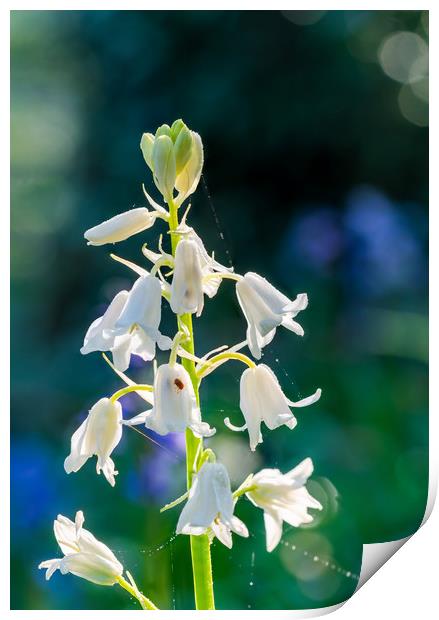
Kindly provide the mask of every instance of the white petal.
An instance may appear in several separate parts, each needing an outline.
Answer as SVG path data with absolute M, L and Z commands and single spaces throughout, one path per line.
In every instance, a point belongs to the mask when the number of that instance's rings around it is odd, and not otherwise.
M 282 536 L 282 521 L 277 518 L 275 514 L 265 511 L 264 514 L 264 519 L 266 534 L 266 543 L 267 551 L 269 552 L 273 551 L 280 541 Z
M 159 280 L 153 276 L 149 275 L 138 278 L 134 284 L 124 307 L 116 323 L 116 328 L 130 328 L 133 324 L 138 324 L 146 331 L 150 328 L 158 328 L 160 322 L 161 312 L 161 288 Z
M 258 274 L 253 272 L 249 272 L 244 275 L 245 281 L 264 302 L 269 309 L 274 313 L 280 315 L 284 313 L 286 307 L 290 307 L 292 303 L 289 299 L 264 278 Z M 301 296 L 301 302 L 303 303 L 303 299 Z
M 109 243 L 114 243 L 122 241 L 152 226 L 156 220 L 157 214 L 149 212 L 146 208 L 136 208 L 120 214 L 94 227 L 89 229 L 84 233 L 84 237 L 88 240 L 89 245 L 99 246 Z
M 239 302 L 249 324 L 253 324 L 261 336 L 265 336 L 281 323 L 282 319 L 281 313 L 274 311 L 251 285 L 246 277 L 236 282 L 236 291 Z
M 132 333 L 132 339 L 131 352 L 136 355 L 140 356 L 145 362 L 154 359 L 156 351 L 156 340 L 161 337 L 159 330 L 155 329 L 149 329 L 147 332 L 139 326 Z
M 282 423 L 286 426 L 291 430 L 292 430 L 296 427 L 298 422 L 294 415 L 292 414 Z
M 200 316 L 204 304 L 204 300 L 202 278 L 203 276 L 200 261 L 199 251 L 195 242 L 189 240 L 183 239 L 178 244 L 175 256 L 174 273 L 171 288 L 171 293 L 170 304 L 174 314 L 195 313 Z
M 304 336 L 304 330 L 302 326 L 298 323 L 288 316 L 284 316 L 282 319 L 282 326 L 300 336 Z
M 229 417 L 224 418 L 224 423 L 226 427 L 235 432 L 241 432 L 247 430 L 247 423 L 239 427 L 232 424 Z
M 47 581 L 48 580 L 49 580 L 55 571 L 61 568 L 62 560 L 63 559 L 53 559 L 45 561 L 44 561 L 39 564 L 38 567 L 40 569 L 47 568 L 45 577 Z
M 114 337 L 111 332 L 128 298 L 128 292 L 124 290 L 118 293 L 113 299 L 103 316 L 95 320 L 90 326 L 85 336 L 83 346 L 80 351 L 83 355 L 95 351 L 106 351 L 110 349 L 114 342 Z
M 254 323 L 248 323 L 246 334 L 246 338 L 250 351 L 254 358 L 258 360 L 261 359 L 263 346 L 261 337 Z
M 115 476 L 119 472 L 115 470 L 115 466 L 113 461 L 109 456 L 104 460 L 102 460 L 100 464 L 98 463 L 99 468 L 103 470 L 102 471 L 106 479 L 110 484 L 113 488 L 115 485 Z
M 122 421 L 123 425 L 129 426 L 133 426 L 141 424 L 145 424 L 147 414 L 152 410 L 148 410 L 141 413 L 129 419 L 125 420 Z
M 195 436 L 200 437 L 211 437 L 216 433 L 216 429 L 209 426 L 210 425 L 206 422 L 194 421 L 189 424 L 188 428 L 190 428 Z
M 315 393 L 307 397 L 296 402 L 290 401 L 288 400 L 289 405 L 295 407 L 305 407 L 312 404 L 316 402 L 320 399 L 322 393 L 321 388 L 317 389 Z
M 263 403 L 260 399 L 259 389 L 257 383 L 257 368 L 248 368 L 242 373 L 240 384 L 240 407 L 245 419 L 249 433 L 250 445 L 251 450 L 254 451 L 257 445 L 262 442 L 262 438 L 260 430 L 260 426 L 262 421 L 263 411 Z
M 117 559 L 114 554 L 105 544 L 100 541 L 90 532 L 84 528 L 81 528 L 78 534 L 78 540 L 79 550 L 82 552 L 87 553 L 101 557 L 112 563 L 118 563 Z
M 123 572 L 123 566 L 117 560 L 112 562 L 105 558 L 89 553 L 81 552 L 67 556 L 62 560 L 61 571 L 64 575 L 68 572 L 99 585 L 114 585 Z
M 63 515 L 58 515 L 56 520 L 54 522 L 54 534 L 60 548 L 64 555 L 67 555 L 79 551 L 79 547 L 77 541 L 77 532 L 75 523 Z
M 172 339 L 167 336 L 162 335 L 159 331 L 157 339 L 157 344 L 160 349 L 160 350 L 165 351 L 171 349 L 172 345 Z
M 217 498 L 213 484 L 216 471 L 216 464 L 205 462 L 194 478 L 192 486 L 189 493 L 189 498 L 180 515 L 177 525 L 176 533 L 188 533 L 188 527 L 209 528 L 220 510 L 217 504 Z
M 196 535 L 194 536 L 205 534 L 208 528 L 207 527 L 197 526 L 192 526 L 188 524 L 186 524 L 181 530 L 177 530 L 176 533 L 179 534 L 192 535 Z
M 237 517 L 233 516 L 231 520 L 231 527 L 232 531 L 239 535 L 243 537 L 249 537 L 249 533 L 247 528 L 245 524 Z
M 219 276 L 217 277 L 211 277 L 207 280 L 203 280 L 202 288 L 204 293 L 208 295 L 209 298 L 213 298 L 216 294 L 223 279 Z M 208 273 L 209 277 L 212 274 Z
M 231 532 L 227 525 L 220 521 L 214 521 L 211 526 L 212 531 L 219 541 L 223 544 L 228 548 L 232 548 L 233 542 Z
M 226 467 L 220 463 L 210 464 L 211 485 L 215 496 L 217 510 L 220 514 L 221 520 L 223 521 L 228 525 L 230 523 L 233 516 L 234 504 L 229 476 Z
M 285 474 L 288 478 L 292 479 L 296 482 L 296 486 L 300 486 L 304 485 L 312 474 L 314 468 L 313 463 L 311 458 L 307 457 L 300 463 L 286 474 Z
M 111 350 L 113 358 L 114 367 L 121 372 L 123 372 L 128 369 L 130 362 L 132 342 L 132 338 L 130 334 L 125 334 L 125 335 L 116 337 L 115 340 L 114 345 Z
M 272 369 L 262 363 L 254 369 L 254 387 L 253 385 L 254 399 L 258 405 L 261 416 L 268 428 L 272 430 L 283 424 L 295 425 L 294 421 L 294 417 L 290 411 L 288 401 L 281 388 L 277 378 Z
M 292 316 L 295 316 L 298 312 L 302 311 L 307 308 L 308 304 L 308 297 L 306 293 L 301 293 L 303 294 L 298 294 L 295 300 L 286 305 L 283 309 L 284 312 L 293 313 Z
M 71 440 L 71 451 L 64 461 L 64 468 L 67 474 L 78 471 L 83 466 L 90 456 L 92 456 L 93 452 L 89 450 L 85 443 L 86 434 L 88 422 L 88 416 L 73 434 Z

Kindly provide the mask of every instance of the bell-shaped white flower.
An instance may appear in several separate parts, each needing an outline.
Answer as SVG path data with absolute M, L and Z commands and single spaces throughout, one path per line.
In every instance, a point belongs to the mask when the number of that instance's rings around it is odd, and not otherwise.
M 171 339 L 162 335 L 159 329 L 161 317 L 161 285 L 159 280 L 150 274 L 146 274 L 137 279 L 130 292 L 122 291 L 116 295 L 104 315 L 93 322 L 87 331 L 81 353 L 85 354 L 95 351 L 111 351 L 116 368 L 121 371 L 125 371 L 129 366 L 131 354 L 137 355 L 146 361 L 154 359 L 156 344 L 162 349 L 169 349 L 172 343 Z
M 68 474 L 79 470 L 91 456 L 97 456 L 96 470 L 98 474 L 102 470 L 107 481 L 113 486 L 115 485 L 115 477 L 117 473 L 111 454 L 120 441 L 122 434 L 122 407 L 118 401 L 114 402 L 107 398 L 102 398 L 92 407 L 87 417 L 71 437 L 71 451 L 64 463 L 65 470 Z
M 123 567 L 112 552 L 106 545 L 99 541 L 87 530 L 83 528 L 84 518 L 82 511 L 77 511 L 74 522 L 60 514 L 54 522 L 54 529 L 55 537 L 64 555 L 63 558 L 44 561 L 40 563 L 39 568 L 46 568 L 46 579 L 49 579 L 58 568 L 62 574 L 71 573 L 99 585 L 111 586 L 117 582 L 123 573 Z
M 209 255 L 201 239 L 194 230 L 186 224 L 187 209 L 176 231 L 182 235 L 182 240 L 178 244 L 174 261 L 174 275 L 171 290 L 171 307 L 176 314 L 189 313 L 196 313 L 200 317 L 204 304 L 203 292 L 210 298 L 215 297 L 222 280 L 222 275 L 232 272 L 234 268 L 228 268 L 215 260 L 214 256 Z
M 186 219 L 189 208 L 184 215 L 177 229 L 184 239 L 192 241 L 197 246 L 198 252 L 198 258 L 202 273 L 203 278 L 202 287 L 204 293 L 211 299 L 215 296 L 222 281 L 221 274 L 225 274 L 233 272 L 233 268 L 224 266 L 215 259 L 213 255 L 209 255 L 201 239 L 194 229 L 186 224 Z M 218 272 L 218 276 L 214 275 Z
M 205 462 L 194 478 L 189 494 L 188 500 L 180 515 L 176 530 L 177 534 L 200 535 L 210 531 L 227 547 L 232 548 L 232 531 L 243 537 L 248 537 L 248 530 L 244 523 L 233 514 L 235 502 L 231 490 L 229 475 L 223 464 Z
M 299 313 L 306 308 L 308 304 L 307 294 L 299 294 L 294 301 L 290 300 L 267 281 L 256 273 L 248 272 L 236 284 L 237 297 L 248 324 L 247 333 L 247 342 L 252 355 L 257 359 L 261 358 L 262 348 L 273 339 L 277 327 L 281 325 L 297 334 L 302 336 L 304 332 L 302 327 L 292 319 Z
M 153 226 L 158 215 L 158 212 L 151 212 L 143 207 L 132 209 L 128 211 L 117 215 L 87 230 L 84 234 L 85 239 L 88 241 L 88 245 L 99 246 L 110 243 L 113 244 L 127 239 L 132 236 Z
M 290 401 L 284 394 L 274 373 L 268 366 L 261 364 L 253 368 L 248 368 L 242 373 L 240 384 L 240 407 L 246 422 L 243 426 L 238 428 L 232 425 L 227 417 L 225 421 L 226 425 L 232 430 L 242 431 L 248 429 L 251 451 L 255 450 L 257 445 L 263 441 L 260 427 L 263 421 L 270 430 L 285 425 L 292 430 L 297 424 L 297 420 L 291 411 L 289 407 L 304 407 L 312 404 L 319 400 L 322 391 L 318 389 L 313 395 L 296 402 Z
M 248 485 L 251 489 L 246 494 L 250 501 L 264 511 L 267 551 L 272 551 L 278 544 L 282 535 L 282 525 L 283 521 L 295 527 L 313 521 L 313 516 L 308 513 L 308 508 L 321 510 L 323 505 L 311 496 L 305 485 L 313 470 L 313 464 L 311 458 L 306 458 L 296 467 L 284 475 L 277 469 L 263 469 L 255 475 L 248 481 Z
M 201 420 L 201 414 L 189 374 L 181 364 L 174 364 L 163 364 L 159 366 L 154 380 L 153 399 L 153 408 L 138 415 L 130 420 L 126 420 L 123 424 L 132 425 L 144 423 L 146 427 L 161 435 L 165 435 L 174 432 L 182 432 L 189 427 L 197 437 L 210 437 L 217 431 Z
M 171 289 L 170 305 L 172 310 L 175 314 L 194 313 L 198 316 L 200 316 L 204 306 L 203 281 L 202 283 L 203 274 L 201 266 L 200 255 L 198 247 L 194 241 L 187 239 L 182 239 L 179 243 L 176 250 L 174 262 L 174 271 Z

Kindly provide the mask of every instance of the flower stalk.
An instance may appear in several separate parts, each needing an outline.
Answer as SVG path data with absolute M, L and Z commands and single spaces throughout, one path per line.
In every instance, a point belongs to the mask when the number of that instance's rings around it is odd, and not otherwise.
M 117 583 L 132 596 L 137 599 L 139 603 L 143 610 L 158 610 L 154 603 L 140 592 L 134 582 L 131 577 L 132 585 L 126 580 L 121 576 L 117 579 Z
M 115 402 L 125 395 L 132 392 L 143 391 L 153 392 L 153 386 L 146 384 L 135 384 L 121 389 L 116 392 L 111 396 L 110 401 L 114 403 Z
M 314 466 L 308 457 L 284 475 L 280 470 L 266 468 L 250 474 L 233 493 L 229 473 L 211 448 L 204 448 L 203 439 L 214 435 L 217 430 L 201 418 L 199 389 L 203 380 L 223 364 L 234 359 L 245 365 L 240 381 L 240 407 L 245 423 L 237 427 L 226 417 L 223 424 L 230 430 L 236 432 L 248 431 L 250 450 L 254 451 L 263 440 L 262 425 L 271 431 L 283 426 L 293 430 L 298 422 L 291 409 L 305 407 L 319 401 L 321 389 L 295 403 L 288 398 L 270 367 L 260 361 L 263 348 L 270 343 L 281 326 L 300 336 L 304 329 L 294 319 L 309 303 L 305 292 L 292 300 L 257 273 L 238 274 L 220 263 L 208 252 L 196 231 L 186 222 L 190 204 L 180 219 L 177 211 L 198 186 L 203 165 L 203 148 L 200 136 L 190 130 L 180 118 L 170 126 L 163 124 L 154 134 L 144 133 L 140 145 L 146 163 L 166 204 L 157 204 L 142 185 L 149 207 L 132 208 L 90 229 L 84 234 L 90 246 L 117 243 L 152 227 L 158 218 L 167 222 L 172 254 L 162 248 L 163 234 L 159 236 L 157 253 L 144 243 L 141 252 L 152 265 L 150 270 L 114 254 L 109 255 L 138 275 L 131 288 L 117 293 L 103 314 L 92 322 L 85 335 L 81 353 L 101 352 L 104 359 L 125 385 L 111 396 L 98 399 L 71 438 L 71 450 L 64 463 L 66 473 L 78 472 L 91 457 L 96 457 L 96 473 L 102 472 L 110 485 L 114 486 L 118 472 L 111 457 L 127 426 L 156 443 L 135 426 L 140 425 L 162 436 L 185 432 L 186 450 L 186 491 L 159 511 L 163 512 L 184 503 L 176 527 L 176 533 L 190 536 L 195 605 L 197 610 L 215 610 L 211 555 L 211 542 L 215 538 L 230 550 L 236 537 L 249 538 L 248 528 L 234 511 L 239 498 L 245 495 L 252 504 L 263 511 L 267 552 L 273 551 L 281 541 L 283 522 L 297 528 L 314 520 L 308 509 L 322 510 L 321 503 L 309 494 L 306 485 Z M 63 556 L 41 562 L 38 567 L 46 570 L 46 579 L 50 579 L 54 572 L 69 573 L 101 586 L 119 585 L 138 601 L 144 611 L 158 608 L 140 591 L 131 575 L 108 547 L 83 528 L 84 518 L 82 511 L 77 511 L 74 522 L 60 514 L 54 522 L 54 533 Z M 246 339 L 231 346 L 219 345 L 201 357 L 195 354 L 192 314 L 201 316 L 206 299 L 215 297 L 223 279 L 234 281 L 236 296 L 247 323 Z M 154 385 L 138 384 L 125 374 L 132 362 L 132 355 L 154 365 Z M 123 404 L 118 400 L 130 393 L 135 393 L 147 404 L 147 408 L 129 419 L 123 416 Z M 167 300 L 177 322 L 177 332 L 172 339 L 161 332 L 162 297 Z M 168 362 L 157 365 L 156 348 L 169 352 Z M 248 348 L 254 360 L 239 351 Z
M 191 535 L 190 540 L 196 610 L 215 610 L 213 584 L 212 567 L 210 547 L 210 541 L 207 534 L 197 536 Z M 197 457 L 203 439 L 195 436 L 188 427 L 185 432 L 186 444 L 186 456 L 187 490 L 191 488 L 193 475 L 195 471 Z M 195 355 L 192 315 L 187 313 L 177 317 L 179 329 L 187 333 L 187 337 L 181 345 L 190 355 Z M 178 227 L 178 208 L 173 200 L 169 200 L 169 230 L 171 238 L 172 253 L 174 257 L 181 236 L 175 233 Z M 195 362 L 189 359 L 182 359 L 182 365 L 189 374 L 195 393 L 198 407 L 200 403 L 199 392 L 199 380 L 195 366 Z
M 203 378 L 204 373 L 208 370 L 213 366 L 219 365 L 230 360 L 236 360 L 240 361 L 245 364 L 250 368 L 255 368 L 256 364 L 246 355 L 234 352 L 225 352 L 210 358 L 197 372 L 197 376 L 199 379 Z

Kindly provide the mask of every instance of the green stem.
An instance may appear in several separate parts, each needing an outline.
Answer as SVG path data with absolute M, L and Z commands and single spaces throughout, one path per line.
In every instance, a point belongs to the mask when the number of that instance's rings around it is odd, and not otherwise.
M 110 399 L 110 401 L 114 403 L 120 398 L 129 393 L 139 391 L 146 391 L 153 392 L 153 386 L 144 384 L 135 384 L 121 389 L 114 393 Z
M 215 609 L 214 599 L 212 569 L 209 538 L 207 534 L 196 536 L 190 536 L 190 543 L 194 584 L 196 610 L 211 610 Z M 186 456 L 187 478 L 187 489 L 190 489 L 195 468 L 195 462 L 202 439 L 195 437 L 190 429 L 186 429 Z M 186 327 L 189 337 L 181 346 L 194 356 L 194 340 L 192 320 L 192 314 L 184 314 L 177 317 L 179 330 L 182 325 Z M 172 253 L 174 257 L 179 240 L 179 235 L 174 233 L 178 226 L 178 218 L 177 207 L 172 200 L 168 202 L 170 214 L 169 223 L 169 228 L 171 232 Z M 199 393 L 199 381 L 193 361 L 183 358 L 181 362 L 191 378 L 198 405 L 200 404 Z
M 211 358 L 198 370 L 197 375 L 198 379 L 201 379 L 205 371 L 214 365 L 221 362 L 221 363 L 225 362 L 229 360 L 236 360 L 240 361 L 245 364 L 250 368 L 255 368 L 256 364 L 246 355 L 234 352 L 225 352 L 220 354 L 216 355 Z
M 143 610 L 156 610 L 158 609 L 150 599 L 149 599 L 140 592 L 137 587 L 135 588 L 130 584 L 121 576 L 117 580 L 120 586 L 128 592 L 135 598 L 136 598 L 141 606 Z

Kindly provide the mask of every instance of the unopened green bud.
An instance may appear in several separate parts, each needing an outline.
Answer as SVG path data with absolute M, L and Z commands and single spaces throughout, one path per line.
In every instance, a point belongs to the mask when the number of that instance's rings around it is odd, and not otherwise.
M 174 150 L 176 163 L 176 170 L 177 176 L 181 172 L 189 160 L 191 156 L 192 152 L 192 147 L 193 141 L 192 132 L 184 125 L 181 129 L 179 133 L 176 141 L 174 146 Z
M 174 146 L 171 138 L 167 135 L 162 135 L 155 139 L 152 154 L 152 161 L 154 177 L 155 182 L 158 188 L 161 192 L 166 200 L 172 199 L 176 176 L 176 164 L 174 152 Z
M 153 169 L 152 162 L 152 152 L 155 138 L 154 138 L 153 134 L 149 133 L 144 133 L 142 136 L 140 146 L 144 159 L 148 166 L 151 170 Z
M 175 183 L 175 187 L 178 191 L 178 195 L 176 199 L 176 204 L 180 204 L 190 195 L 195 191 L 199 182 L 203 165 L 203 148 L 200 136 L 195 132 L 191 132 L 192 142 L 192 146 L 190 156 L 185 166 L 178 175 Z
M 161 125 L 156 131 L 155 138 L 157 138 L 163 135 L 165 135 L 169 137 L 171 137 L 171 128 L 166 124 Z
M 175 145 L 175 143 L 182 128 L 186 126 L 182 119 L 176 119 L 178 120 L 174 121 L 171 127 L 171 138 Z

